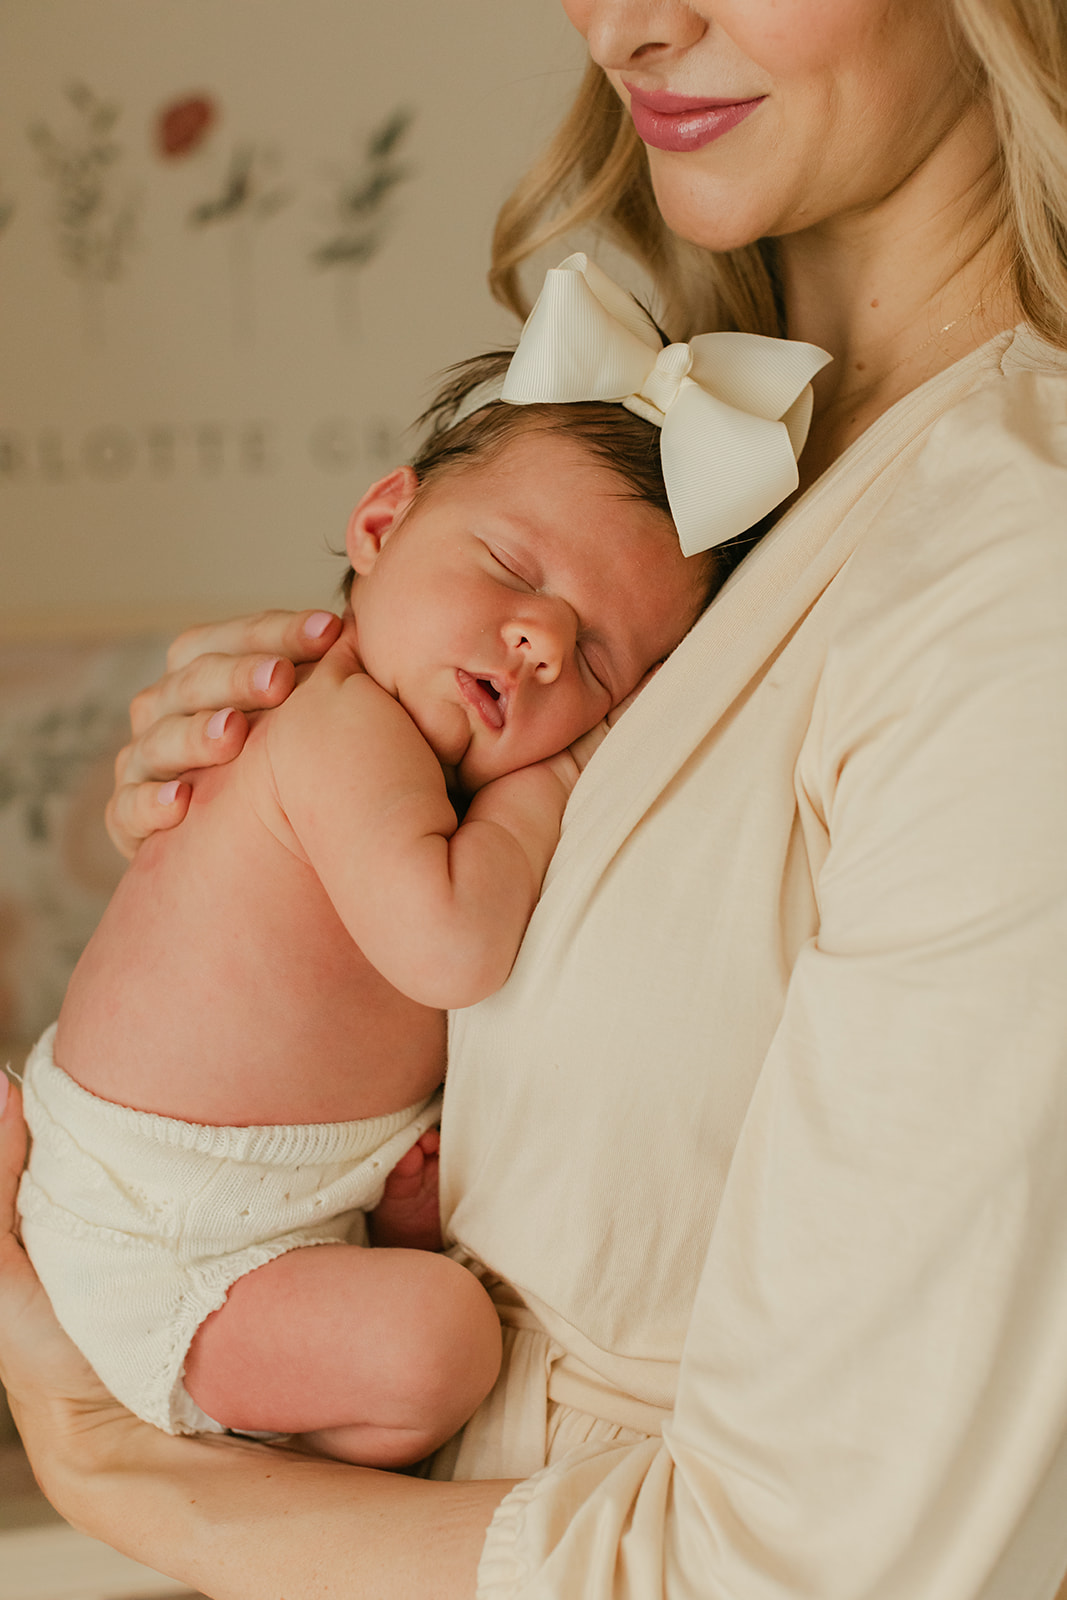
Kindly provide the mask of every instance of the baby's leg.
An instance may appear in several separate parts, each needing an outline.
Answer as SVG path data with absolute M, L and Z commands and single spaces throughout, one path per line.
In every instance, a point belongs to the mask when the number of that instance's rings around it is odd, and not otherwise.
M 476 1278 L 448 1258 L 423 1251 L 329 1245 L 294 1250 L 244 1276 L 231 1288 L 225 1305 L 206 1319 L 193 1341 L 186 1363 L 185 1387 L 198 1406 L 222 1426 L 244 1431 L 273 1431 L 309 1436 L 308 1442 L 329 1455 L 366 1465 L 391 1468 L 417 1462 L 452 1435 L 472 1413 L 494 1382 L 500 1364 L 501 1335 L 494 1307 Z

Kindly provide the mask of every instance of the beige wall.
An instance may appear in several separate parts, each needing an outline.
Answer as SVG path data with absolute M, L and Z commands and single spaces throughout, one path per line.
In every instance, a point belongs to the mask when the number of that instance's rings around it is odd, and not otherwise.
M 583 55 L 555 0 L 92 0 L 6 0 L 0 11 L 0 51 L 6 78 L 0 123 L 0 637 L 135 627 L 256 607 L 331 602 L 346 514 L 365 483 L 407 452 L 402 430 L 421 407 L 430 375 L 453 359 L 514 334 L 483 288 L 494 210 L 573 92 Z M 199 95 L 217 108 L 215 125 L 185 154 L 164 153 L 157 137 L 161 109 Z M 405 172 L 381 203 L 340 227 L 337 196 L 395 165 Z M 385 161 L 368 156 L 368 140 L 401 108 L 414 118 Z M 70 158 L 93 144 L 111 149 L 98 187 L 75 182 Z M 372 243 L 362 266 L 316 267 L 314 252 L 339 241 L 354 251 Z M 93 97 L 75 105 L 69 87 L 80 82 Z M 43 142 L 50 136 L 63 149 L 51 166 Z M 244 192 L 236 165 L 254 153 Z M 197 224 L 193 213 L 214 206 L 219 216 Z

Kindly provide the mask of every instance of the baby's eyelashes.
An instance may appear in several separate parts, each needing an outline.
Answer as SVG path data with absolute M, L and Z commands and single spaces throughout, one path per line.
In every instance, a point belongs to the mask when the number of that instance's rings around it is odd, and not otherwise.
M 602 669 L 598 670 L 596 663 L 585 650 L 579 648 L 579 654 L 583 660 L 589 673 L 601 688 L 610 695 L 610 689 L 603 676 Z
M 521 567 L 517 559 L 509 553 L 492 547 L 488 547 L 495 562 L 512 578 L 516 580 L 525 587 L 532 590 L 536 588 L 530 577 Z
M 615 698 L 615 691 L 613 685 L 613 674 L 600 646 L 595 640 L 579 638 L 577 642 L 577 651 L 588 672 L 613 703 Z

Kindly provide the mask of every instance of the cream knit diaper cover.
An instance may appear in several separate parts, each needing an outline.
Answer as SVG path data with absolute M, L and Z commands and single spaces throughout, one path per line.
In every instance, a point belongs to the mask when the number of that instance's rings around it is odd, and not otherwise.
M 51 1058 L 55 1027 L 45 1033 L 26 1064 L 24 1109 L 34 1143 L 18 1198 L 23 1241 L 60 1320 L 109 1390 L 133 1412 L 168 1433 L 224 1431 L 192 1402 L 182 1383 L 186 1354 L 200 1323 L 223 1303 L 236 1279 L 292 1249 L 315 1244 L 366 1242 L 362 1213 L 378 1204 L 386 1177 L 398 1160 L 439 1117 L 439 1097 L 391 1115 L 353 1122 L 284 1126 L 214 1127 L 138 1112 L 96 1097 L 76 1084 Z

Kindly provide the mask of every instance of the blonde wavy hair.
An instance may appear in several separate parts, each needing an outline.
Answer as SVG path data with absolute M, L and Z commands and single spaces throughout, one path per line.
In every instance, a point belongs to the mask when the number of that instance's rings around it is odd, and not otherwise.
M 601 69 L 590 62 L 572 109 L 546 151 L 501 208 L 494 236 L 490 286 L 497 299 L 523 317 L 530 308 L 518 274 L 523 262 L 547 243 L 579 227 L 592 225 L 638 260 L 650 274 L 661 298 L 659 317 L 674 339 L 719 327 L 774 334 L 785 332 L 776 279 L 776 246 L 771 239 L 717 255 L 680 239 L 667 228 L 656 205 L 644 152 L 629 117 Z M 975 92 L 988 97 L 999 138 L 997 225 L 1004 235 L 1018 302 L 1031 327 L 1053 342 L 1067 348 L 1067 4 L 1062 0 L 949 0 L 961 49 L 961 69 L 974 75 Z

